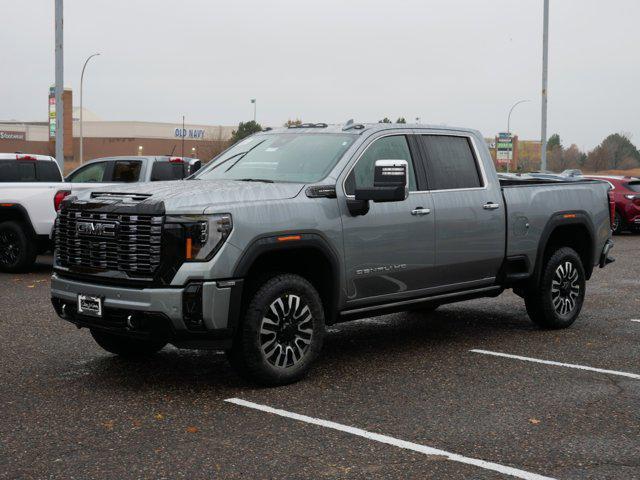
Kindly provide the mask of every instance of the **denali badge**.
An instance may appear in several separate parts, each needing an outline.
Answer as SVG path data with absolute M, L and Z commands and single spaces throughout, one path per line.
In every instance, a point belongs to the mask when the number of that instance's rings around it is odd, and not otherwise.
M 96 236 L 101 236 L 114 237 L 116 232 L 116 223 L 83 222 L 76 222 L 76 231 L 78 234 Z
M 395 271 L 402 270 L 407 268 L 407 264 L 394 264 L 390 265 L 385 265 L 377 267 L 360 269 L 356 270 L 355 274 L 358 276 L 365 275 L 377 274 L 381 274 Z

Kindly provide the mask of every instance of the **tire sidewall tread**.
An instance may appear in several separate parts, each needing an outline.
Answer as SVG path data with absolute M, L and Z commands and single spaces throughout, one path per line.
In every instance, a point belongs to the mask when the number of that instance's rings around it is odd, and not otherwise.
M 569 247 L 560 247 L 546 260 L 541 275 L 539 285 L 526 295 L 525 300 L 527 311 L 531 320 L 542 328 L 553 329 L 567 328 L 573 324 L 579 315 L 584 301 L 586 290 L 586 277 L 583 264 L 577 252 L 573 249 Z M 580 291 L 577 301 L 577 307 L 569 317 L 562 317 L 554 310 L 551 294 L 551 284 L 555 271 L 559 264 L 568 260 L 570 260 L 578 270 Z
M 232 348 L 228 355 L 230 362 L 241 375 L 249 380 L 265 386 L 274 386 L 292 383 L 301 379 L 307 374 L 312 364 L 319 354 L 322 347 L 324 334 L 324 312 L 321 299 L 318 293 L 311 283 L 303 277 L 295 274 L 283 273 L 265 277 L 263 283 L 256 286 L 245 311 Z M 313 334 L 312 341 L 306 354 L 300 363 L 292 367 L 281 368 L 273 366 L 265 360 L 261 350 L 260 341 L 260 329 L 265 310 L 275 298 L 286 293 L 297 294 L 309 305 L 313 318 Z

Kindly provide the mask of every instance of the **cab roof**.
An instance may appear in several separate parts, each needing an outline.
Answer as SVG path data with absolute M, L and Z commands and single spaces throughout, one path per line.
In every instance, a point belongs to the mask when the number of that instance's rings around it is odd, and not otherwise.
M 277 133 L 337 133 L 358 135 L 380 131 L 391 130 L 398 130 L 415 129 L 445 131 L 462 132 L 473 134 L 478 132 L 473 129 L 447 126 L 442 125 L 414 124 L 408 123 L 404 124 L 392 123 L 361 123 L 350 121 L 343 124 L 309 123 L 305 123 L 288 127 L 282 127 L 266 130 L 260 133 L 272 134 Z

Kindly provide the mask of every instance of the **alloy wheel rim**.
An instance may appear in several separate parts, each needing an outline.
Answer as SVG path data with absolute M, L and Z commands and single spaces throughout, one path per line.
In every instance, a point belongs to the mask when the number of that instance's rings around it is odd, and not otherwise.
M 264 358 L 273 366 L 284 368 L 295 366 L 303 360 L 309 350 L 313 336 L 313 317 L 309 306 L 300 296 L 291 294 L 283 294 L 274 300 L 267 309 L 263 317 L 260 329 L 260 345 Z
M 552 281 L 551 290 L 552 301 L 555 312 L 564 316 L 570 314 L 575 310 L 580 293 L 579 273 L 574 264 L 570 261 L 565 261 L 556 268 Z
M 0 264 L 7 265 L 12 265 L 16 263 L 20 252 L 20 248 L 17 235 L 14 232 L 0 232 Z

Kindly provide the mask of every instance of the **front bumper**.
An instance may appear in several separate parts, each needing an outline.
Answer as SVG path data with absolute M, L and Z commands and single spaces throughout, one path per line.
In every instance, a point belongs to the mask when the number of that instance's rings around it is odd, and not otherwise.
M 193 305 L 187 302 L 194 301 L 193 289 L 189 289 L 193 284 L 177 288 L 126 288 L 90 283 L 66 278 L 54 272 L 51 283 L 51 296 L 53 305 L 60 317 L 82 327 L 95 328 L 135 337 L 164 336 L 168 342 L 184 347 L 205 348 L 211 343 L 215 343 L 214 348 L 224 348 L 230 341 L 239 312 L 242 283 L 241 279 L 221 282 L 207 281 L 197 283 L 195 298 L 201 303 L 194 316 Z M 101 297 L 103 304 L 103 316 L 99 318 L 77 314 L 77 300 L 79 294 Z

